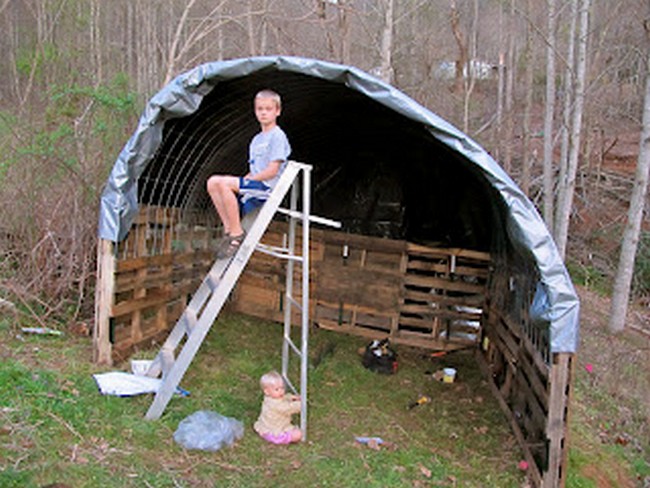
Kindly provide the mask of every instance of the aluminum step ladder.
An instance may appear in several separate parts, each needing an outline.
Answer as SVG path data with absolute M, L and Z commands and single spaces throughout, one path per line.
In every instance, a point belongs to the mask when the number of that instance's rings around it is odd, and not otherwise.
M 289 161 L 277 184 L 265 203 L 258 211 L 245 217 L 241 222 L 248 233 L 233 258 L 220 259 L 215 262 L 174 327 L 147 372 L 147 376 L 157 377 L 162 373 L 162 382 L 145 417 L 150 420 L 158 419 L 162 414 L 215 320 L 255 249 L 288 260 L 285 297 L 285 315 L 282 354 L 282 374 L 291 389 L 298 393 L 288 377 L 290 353 L 295 353 L 301 359 L 299 392 L 302 401 L 301 428 L 306 439 L 309 302 L 309 231 L 310 221 L 340 228 L 339 223 L 310 215 L 311 165 Z M 277 211 L 289 216 L 288 242 L 286 247 L 275 248 L 258 244 Z M 291 338 L 291 319 L 294 308 L 301 310 L 301 339 L 298 347 Z M 301 287 L 302 291 L 301 304 L 293 298 L 294 271 L 296 261 L 302 264 Z M 299 256 L 295 254 L 296 230 L 298 221 L 302 226 L 302 252 Z M 298 211 L 298 193 L 299 175 L 302 171 L 302 206 Z M 290 188 L 290 209 L 279 207 Z M 180 345 L 180 351 L 176 357 L 175 352 Z

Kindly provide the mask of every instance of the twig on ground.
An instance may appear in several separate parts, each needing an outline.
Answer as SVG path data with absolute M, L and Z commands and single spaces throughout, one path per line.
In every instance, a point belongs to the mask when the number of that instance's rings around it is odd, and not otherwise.
M 634 324 L 628 324 L 628 327 L 632 330 L 636 332 L 640 333 L 648 337 L 650 337 L 650 330 L 641 327 Z
M 79 439 L 84 442 L 84 439 L 71 425 L 61 418 L 57 416 L 51 412 L 47 411 L 46 413 L 55 420 L 60 423 L 65 427 L 74 435 Z

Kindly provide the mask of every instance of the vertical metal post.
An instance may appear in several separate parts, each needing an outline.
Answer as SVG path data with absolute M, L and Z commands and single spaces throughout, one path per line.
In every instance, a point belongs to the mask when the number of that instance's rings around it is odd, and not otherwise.
M 303 167 L 302 204 L 302 299 L 301 322 L 301 401 L 301 428 L 303 437 L 303 441 L 307 439 L 307 384 L 308 362 L 309 304 L 309 280 L 310 262 L 309 258 L 310 250 L 310 209 L 311 167 Z

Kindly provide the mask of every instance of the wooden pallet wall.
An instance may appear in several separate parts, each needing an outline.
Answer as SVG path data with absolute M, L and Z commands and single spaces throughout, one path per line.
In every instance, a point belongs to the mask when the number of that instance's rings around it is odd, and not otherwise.
M 100 323 L 96 329 L 109 336 L 96 341 L 95 355 L 98 362 L 117 362 L 127 358 L 138 348 L 146 348 L 165 339 L 169 331 L 183 311 L 192 293 L 198 288 L 214 259 L 214 243 L 218 235 L 217 230 L 204 225 L 188 225 L 181 222 L 191 219 L 184 215 L 182 220 L 178 210 L 158 207 L 142 207 L 127 238 L 117 246 L 104 241 L 100 245 L 99 259 L 101 275 L 106 277 L 107 284 L 98 286 L 98 302 L 103 304 L 97 315 Z
M 329 231 L 315 230 L 311 236 L 311 278 L 310 301 L 312 321 L 323 328 L 370 338 L 390 337 L 394 342 L 427 348 L 449 350 L 476 344 L 480 339 L 481 317 L 489 266 L 489 254 L 461 249 L 443 249 L 417 245 L 401 241 Z M 263 254 L 255 253 L 238 285 L 233 305 L 237 311 L 278 321 L 283 320 L 284 263 Z M 277 244 L 282 243 L 285 226 L 275 223 L 265 236 L 264 243 Z
M 516 322 L 503 313 L 502 309 L 492 306 L 485 313 L 484 337 L 478 360 L 490 382 L 496 398 L 509 419 L 530 467 L 529 472 L 534 487 L 564 487 L 566 475 L 568 424 L 568 407 L 570 391 L 570 380 L 573 358 L 573 354 L 554 354 L 550 363 L 545 360 L 545 356 L 537 348 L 535 343 L 526 333 L 526 329 L 520 322 Z

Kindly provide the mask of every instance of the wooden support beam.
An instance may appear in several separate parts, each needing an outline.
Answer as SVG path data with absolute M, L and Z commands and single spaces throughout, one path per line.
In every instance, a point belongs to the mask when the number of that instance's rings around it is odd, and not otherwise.
M 96 294 L 95 307 L 95 322 L 93 330 L 93 359 L 95 363 L 112 365 L 112 345 L 110 341 L 110 314 L 114 300 L 115 276 L 114 278 L 115 266 L 114 243 L 103 238 L 98 241 Z
M 561 488 L 565 486 L 567 473 L 568 439 L 569 430 L 568 425 L 570 389 L 571 385 L 572 353 L 556 353 L 553 357 L 553 364 L 551 370 L 549 388 L 549 396 L 550 400 L 546 431 L 549 442 L 549 458 L 548 467 L 544 475 L 542 488 Z

